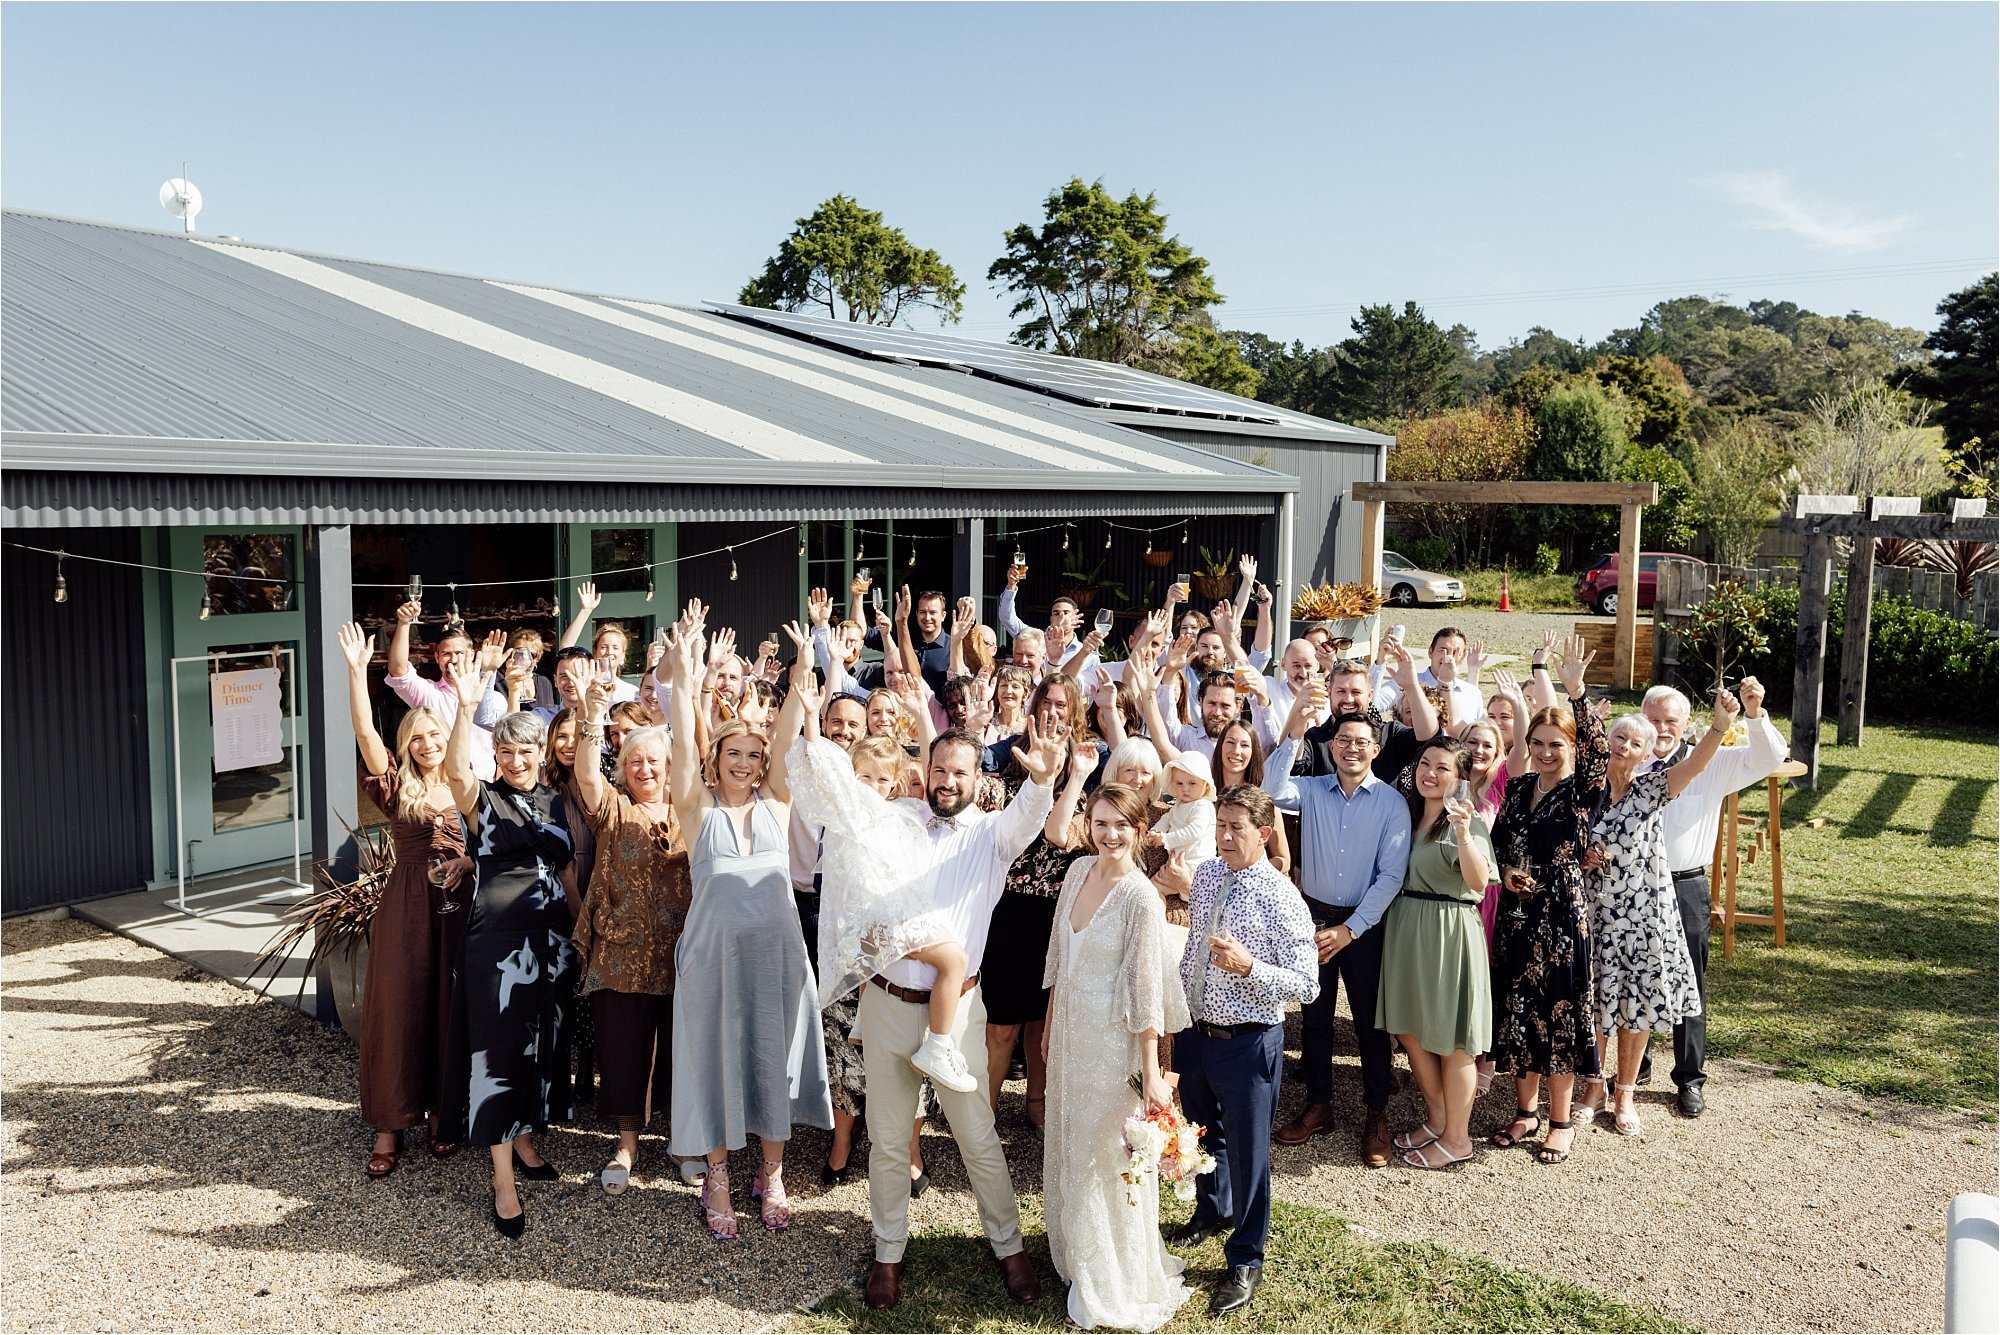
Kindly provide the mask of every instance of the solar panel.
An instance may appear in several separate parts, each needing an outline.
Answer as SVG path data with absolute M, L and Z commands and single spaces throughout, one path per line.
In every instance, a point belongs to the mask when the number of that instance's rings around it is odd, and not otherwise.
M 1115 364 L 933 333 L 847 322 L 796 313 L 710 302 L 705 304 L 720 313 L 770 329 L 871 357 L 967 371 L 1087 406 L 1277 423 L 1283 419 L 1271 408 L 1247 399 Z

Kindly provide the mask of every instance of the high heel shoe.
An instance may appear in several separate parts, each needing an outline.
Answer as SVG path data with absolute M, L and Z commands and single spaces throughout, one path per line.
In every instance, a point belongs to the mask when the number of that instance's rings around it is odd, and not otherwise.
M 712 1239 L 718 1242 L 733 1241 L 738 1239 L 738 1222 L 731 1198 L 726 1164 L 710 1164 L 703 1183 L 697 1208 Z M 719 1186 L 725 1208 L 718 1210 L 710 1206 L 711 1194 Z
M 559 1170 L 546 1160 L 540 1164 L 530 1165 L 524 1161 L 517 1149 L 513 1153 L 513 1160 L 516 1174 L 529 1180 L 542 1181 L 554 1181 L 560 1178 Z
M 380 1178 L 385 1177 L 394 1171 L 398 1165 L 402 1141 L 400 1132 L 394 1133 L 395 1145 L 388 1151 L 372 1150 L 365 1167 L 366 1175 L 371 1178 Z
M 850 1161 L 837 1168 L 833 1167 L 830 1162 L 822 1164 L 820 1173 L 822 1185 L 830 1188 L 845 1184 L 848 1180 L 852 1169 L 851 1154 Z
M 512 1240 L 518 1240 L 525 1230 L 525 1204 L 519 1202 L 517 1192 L 517 1204 L 520 1212 L 510 1218 L 500 1215 L 496 1198 L 491 1211 L 494 1226 L 501 1235 Z
M 761 1200 L 760 1218 L 767 1231 L 775 1232 L 787 1229 L 792 1221 L 782 1177 L 783 1160 L 763 1159 L 761 1173 L 753 1179 L 752 1194 L 753 1200 Z

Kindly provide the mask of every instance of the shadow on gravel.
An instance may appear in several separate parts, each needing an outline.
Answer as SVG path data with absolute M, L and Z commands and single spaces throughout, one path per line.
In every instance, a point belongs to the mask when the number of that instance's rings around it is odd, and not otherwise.
M 744 1236 L 735 1246 L 717 1246 L 698 1221 L 696 1193 L 682 1185 L 660 1137 L 647 1137 L 631 1191 L 608 1199 L 595 1180 L 615 1141 L 585 1124 L 557 1128 L 541 1140 L 547 1158 L 565 1172 L 562 1182 L 521 1184 L 530 1227 L 520 1244 L 500 1239 L 491 1227 L 488 1161 L 483 1149 L 436 1161 L 413 1133 L 394 1174 L 372 1181 L 362 1172 L 371 1141 L 355 1105 L 356 1051 L 346 1037 L 277 1004 L 244 1004 L 241 993 L 217 989 L 215 1005 L 181 1000 L 103 1002 L 48 995 L 51 988 L 102 978 L 179 983 L 208 976 L 170 957 L 138 964 L 106 957 L 66 961 L 57 977 L 21 976 L 30 951 L 9 945 L 0 1001 L 5 1010 L 77 1017 L 70 1029 L 124 1030 L 122 1041 L 144 1043 L 144 1074 L 101 1079 L 81 1068 L 68 1079 L 18 1082 L 9 1088 L 7 1114 L 15 1135 L 6 1169 L 12 1191 L 41 1196 L 242 1186 L 273 1192 L 283 1201 L 270 1224 L 220 1223 L 187 1235 L 155 1226 L 161 1246 L 190 1236 L 207 1245 L 268 1254 L 338 1253 L 357 1258 L 382 1282 L 350 1287 L 352 1293 L 412 1293 L 441 1282 L 503 1278 L 671 1302 L 710 1297 L 773 1321 L 793 1310 L 792 1302 L 856 1278 L 869 1255 L 865 1195 L 835 1211 L 824 1207 L 817 1173 L 826 1149 L 824 1132 L 795 1142 L 787 1176 L 796 1180 L 792 1232 L 770 1236 L 759 1226 L 748 1192 L 756 1151 L 750 1148 L 731 1166 Z M 739 1298 L 733 1291 L 742 1275 L 792 1269 L 793 1299 Z M 60 1176 L 108 1170 L 114 1182 L 77 1188 L 57 1186 Z M 932 1165 L 945 1187 L 962 1184 L 954 1154 L 940 1153 Z M 846 1235 L 829 1261 L 823 1236 L 802 1265 L 800 1243 L 811 1235 Z M 66 945 L 93 933 L 82 925 Z

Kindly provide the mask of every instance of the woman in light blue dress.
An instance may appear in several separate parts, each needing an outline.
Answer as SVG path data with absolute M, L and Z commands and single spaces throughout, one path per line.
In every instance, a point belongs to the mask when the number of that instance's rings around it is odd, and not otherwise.
M 751 1190 L 767 1230 L 788 1227 L 791 1216 L 782 1179 L 784 1146 L 797 1123 L 831 1129 L 832 1112 L 813 976 L 792 899 L 788 848 L 789 800 L 783 757 L 804 724 L 800 692 L 790 695 L 769 740 L 735 719 L 716 728 L 702 757 L 697 750 L 696 714 L 704 639 L 699 609 L 692 604 L 670 638 L 672 733 L 671 792 L 682 829 L 696 831 L 691 848 L 692 902 L 676 953 L 670 1150 L 676 1157 L 707 1160 L 701 1203 L 705 1224 L 716 1241 L 735 1239 L 738 1227 L 727 1176 L 727 1156 L 754 1135 L 761 1141 L 761 1166 Z M 792 625 L 795 647 L 806 640 Z

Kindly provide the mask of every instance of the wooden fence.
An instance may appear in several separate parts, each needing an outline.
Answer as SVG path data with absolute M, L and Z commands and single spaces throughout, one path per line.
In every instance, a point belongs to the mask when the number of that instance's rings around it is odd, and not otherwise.
M 1684 623 L 1694 606 L 1706 600 L 1715 586 L 1731 581 L 1752 592 L 1768 587 L 1798 587 L 1801 572 L 1797 566 L 1755 567 L 1716 565 L 1690 560 L 1662 559 L 1658 566 L 1651 659 L 1651 681 L 1671 683 L 1678 660 L 1677 626 Z M 1979 625 L 1990 634 L 2000 633 L 2000 572 L 1985 572 L 1975 577 L 1970 598 L 1960 598 L 1949 575 L 1939 571 L 1877 564 L 1874 571 L 1875 598 L 1902 598 L 1919 607 Z M 1834 588 L 1846 585 L 1845 563 L 1836 563 L 1832 572 Z

